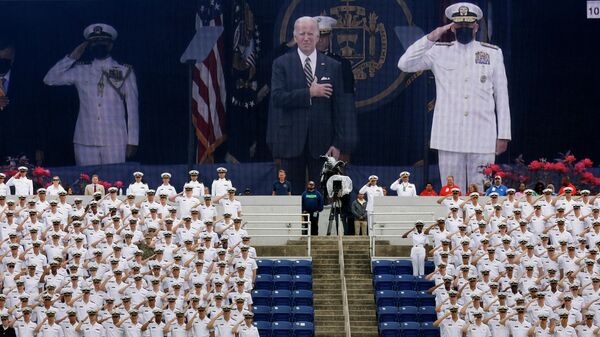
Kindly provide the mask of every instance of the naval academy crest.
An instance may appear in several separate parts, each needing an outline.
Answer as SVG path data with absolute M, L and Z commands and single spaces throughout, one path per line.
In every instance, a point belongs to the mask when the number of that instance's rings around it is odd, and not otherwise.
M 398 57 L 404 52 L 394 33 L 394 26 L 412 26 L 412 15 L 404 0 L 322 0 L 318 1 L 308 0 L 287 0 L 277 20 L 274 45 L 279 45 L 293 39 L 293 24 L 297 18 L 306 15 L 314 16 L 321 15 L 332 17 L 338 21 L 332 30 L 330 51 L 351 61 L 356 87 L 356 106 L 358 112 L 364 112 L 377 108 L 392 99 L 404 88 L 408 85 L 409 75 L 401 72 L 397 68 Z

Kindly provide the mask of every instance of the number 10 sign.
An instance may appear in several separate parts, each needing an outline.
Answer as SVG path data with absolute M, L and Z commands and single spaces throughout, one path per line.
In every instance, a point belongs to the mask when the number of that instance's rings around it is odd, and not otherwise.
M 587 18 L 590 19 L 600 19 L 600 1 L 587 1 Z

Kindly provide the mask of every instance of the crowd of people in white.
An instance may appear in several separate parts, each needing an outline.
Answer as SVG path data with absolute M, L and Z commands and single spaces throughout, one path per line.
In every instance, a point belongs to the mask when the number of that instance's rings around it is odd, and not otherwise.
M 0 267 L 2 287 L 0 297 L 0 330 L 3 336 L 84 337 L 117 337 L 258 336 L 258 330 L 252 325 L 253 305 L 251 294 L 256 276 L 256 251 L 251 245 L 251 239 L 243 228 L 241 203 L 235 199 L 235 189 L 226 177 L 226 169 L 218 168 L 219 178 L 215 180 L 210 190 L 197 181 L 198 171 L 190 171 L 190 180 L 179 194 L 168 182 L 170 174 L 162 174 L 163 184 L 155 191 L 142 182 L 142 172 L 134 172 L 135 182 L 130 185 L 124 198 L 118 198 L 116 188 L 109 188 L 105 196 L 98 190 L 87 204 L 77 197 L 69 205 L 66 190 L 57 190 L 57 198 L 47 198 L 50 189 L 38 189 L 35 195 L 30 195 L 26 168 L 22 167 L 17 180 L 15 197 L 5 193 L 3 181 L 0 182 Z M 223 212 L 217 211 L 216 204 L 222 205 Z
M 574 197 L 572 187 L 566 187 L 563 192 L 555 196 L 552 189 L 545 189 L 541 196 L 534 196 L 533 191 L 527 190 L 523 198 L 514 198 L 515 189 L 508 189 L 506 198 L 494 192 L 490 193 L 488 202 L 481 203 L 479 193 L 472 193 L 466 198 L 460 198 L 458 188 L 450 195 L 439 200 L 448 209 L 448 216 L 428 226 L 420 222 L 405 236 L 410 235 L 415 246 L 421 247 L 430 240 L 436 270 L 425 277 L 436 282 L 429 291 L 436 296 L 438 319 L 434 324 L 441 327 L 441 336 L 491 336 L 495 337 L 554 336 L 596 336 L 600 331 L 600 259 L 598 252 L 600 245 L 600 201 L 587 190 L 582 190 Z

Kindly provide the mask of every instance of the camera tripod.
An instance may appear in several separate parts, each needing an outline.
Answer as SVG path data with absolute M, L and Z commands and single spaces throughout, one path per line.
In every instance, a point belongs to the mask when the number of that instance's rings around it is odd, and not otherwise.
M 338 198 L 337 193 L 336 193 L 331 204 L 331 208 L 329 216 L 328 228 L 327 231 L 327 236 L 331 235 L 332 224 L 335 219 L 336 228 L 336 232 L 339 237 L 340 234 L 339 229 L 340 221 L 341 205 L 341 201 L 339 197 Z

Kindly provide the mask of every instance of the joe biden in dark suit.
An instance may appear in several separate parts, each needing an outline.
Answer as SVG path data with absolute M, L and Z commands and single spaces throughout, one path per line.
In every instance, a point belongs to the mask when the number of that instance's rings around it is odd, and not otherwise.
M 280 159 L 282 168 L 286 170 L 294 188 L 293 194 L 301 194 L 307 180 L 318 181 L 322 164 L 319 157 L 326 154 L 338 158 L 342 154 L 350 154 L 357 141 L 356 118 L 353 94 L 344 93 L 341 63 L 317 51 L 316 47 L 319 37 L 318 23 L 311 17 L 300 17 L 294 24 L 294 38 L 298 47 L 277 58 L 273 65 L 271 87 L 272 88 L 267 136 L 267 141 L 275 159 Z

